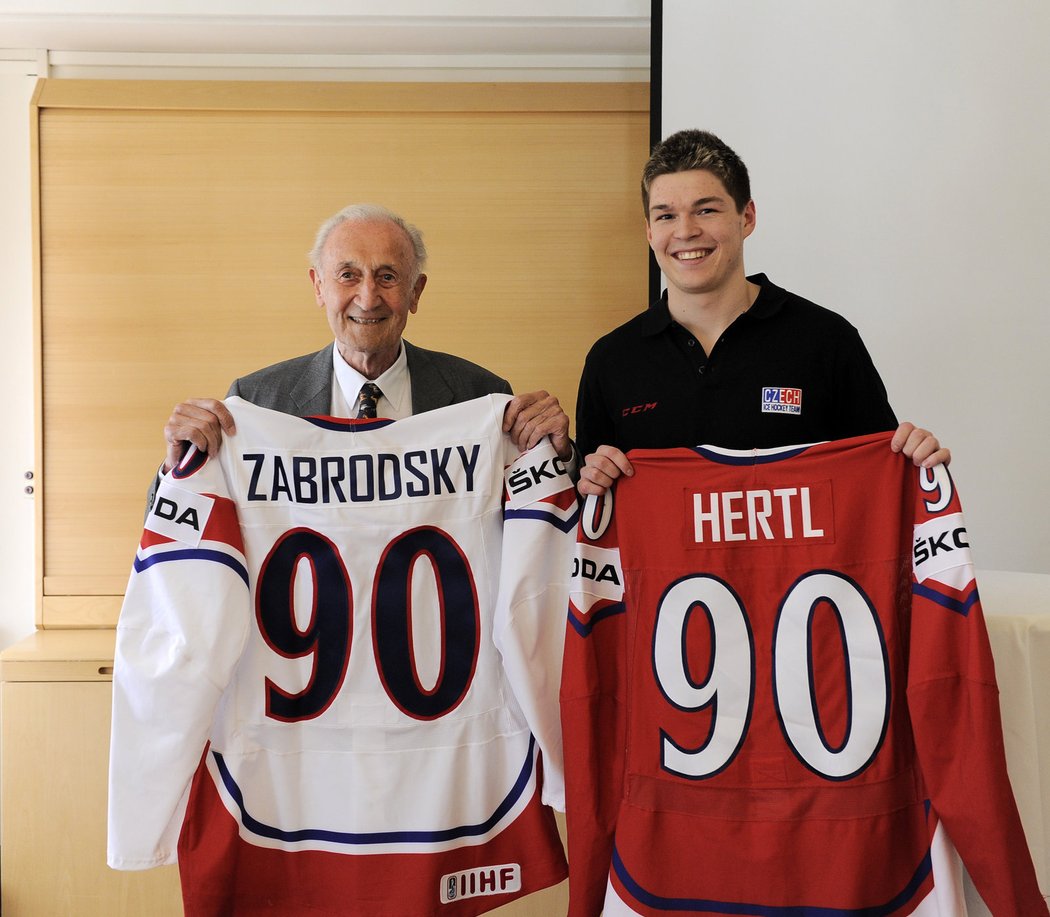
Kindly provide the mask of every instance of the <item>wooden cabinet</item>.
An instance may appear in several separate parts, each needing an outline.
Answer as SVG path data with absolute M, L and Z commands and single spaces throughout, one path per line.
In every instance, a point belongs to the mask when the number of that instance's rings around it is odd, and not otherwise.
M 168 867 L 142 872 L 117 872 L 106 867 L 106 812 L 113 631 L 42 631 L 0 654 L 2 685 L 2 762 L 0 766 L 0 840 L 3 914 L 7 917 L 49 917 L 53 915 L 148 915 L 159 917 L 183 914 L 176 867 Z
M 2 748 L 0 806 L 0 869 L 3 917 L 141 917 L 174 917 L 183 913 L 176 866 L 140 872 L 116 872 L 105 864 L 107 777 L 114 634 L 113 630 L 41 631 L 0 654 Z M 566 882 L 491 912 L 495 917 L 546 917 L 565 913 L 567 902 Z

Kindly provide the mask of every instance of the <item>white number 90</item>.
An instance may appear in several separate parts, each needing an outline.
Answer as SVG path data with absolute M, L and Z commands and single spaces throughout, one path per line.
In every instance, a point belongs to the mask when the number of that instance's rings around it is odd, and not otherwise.
M 847 780 L 868 767 L 881 745 L 888 722 L 890 685 L 885 645 L 875 610 L 857 583 L 834 571 L 811 571 L 797 580 L 781 602 L 773 635 L 773 686 L 775 706 L 784 736 L 793 752 L 806 767 L 829 780 Z M 739 752 L 746 737 L 754 701 L 755 671 L 754 639 L 745 609 L 737 594 L 724 581 L 704 573 L 677 580 L 663 595 L 657 613 L 653 643 L 653 667 L 658 686 L 671 705 L 689 712 L 713 705 L 711 731 L 700 748 L 686 749 L 661 730 L 661 763 L 667 771 L 692 779 L 707 779 L 725 769 Z M 841 633 L 846 672 L 847 724 L 843 741 L 837 747 L 830 744 L 820 723 L 811 670 L 812 614 L 821 602 L 834 611 Z M 706 616 L 711 635 L 711 662 L 703 681 L 695 680 L 687 657 L 686 638 L 690 617 L 698 612 Z

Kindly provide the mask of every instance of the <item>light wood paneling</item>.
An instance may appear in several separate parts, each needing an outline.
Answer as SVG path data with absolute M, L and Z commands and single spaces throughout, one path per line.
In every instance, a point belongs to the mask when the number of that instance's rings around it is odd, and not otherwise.
M 105 84 L 90 80 L 63 79 L 41 81 L 37 105 L 45 108 L 132 111 L 208 111 L 381 112 L 385 113 L 414 112 L 642 112 L 648 112 L 649 90 L 648 83 L 521 83 L 499 82 L 478 83 L 280 82 L 106 80 Z
M 222 396 L 232 378 L 271 362 L 317 349 L 331 339 L 307 281 L 305 256 L 318 223 L 348 202 L 384 203 L 422 228 L 430 250 L 429 283 L 405 336 L 421 346 L 458 353 L 507 377 L 518 392 L 546 387 L 573 413 L 581 361 L 593 339 L 640 309 L 645 302 L 647 254 L 636 187 L 647 150 L 647 87 L 618 85 L 198 84 L 49 81 L 38 94 L 42 455 L 42 626 L 111 625 L 116 604 L 49 599 L 122 591 L 141 525 L 145 489 L 162 456 L 161 428 L 175 402 L 191 396 Z
M 52 682 L 5 682 L 2 689 L 3 745 L 2 761 L 3 859 L 2 909 L 5 917 L 39 917 L 43 915 L 150 915 L 154 917 L 174 917 L 183 913 L 176 867 L 164 867 L 145 872 L 119 873 L 105 867 L 108 743 L 99 739 L 108 735 L 111 685 L 107 682 L 58 681 Z M 40 674 L 56 674 L 41 668 Z

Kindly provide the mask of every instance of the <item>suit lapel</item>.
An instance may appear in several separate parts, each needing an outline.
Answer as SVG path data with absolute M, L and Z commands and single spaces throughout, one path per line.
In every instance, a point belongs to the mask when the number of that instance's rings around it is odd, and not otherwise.
M 301 416 L 326 415 L 331 411 L 333 375 L 332 345 L 314 354 L 308 362 L 305 369 L 288 392 L 288 406 L 278 405 L 274 408 Z M 412 413 L 417 414 L 447 406 L 459 400 L 446 374 L 428 351 L 421 349 L 402 339 L 406 352 L 412 392 Z
M 411 382 L 412 398 L 412 413 L 417 414 L 451 405 L 456 399 L 456 395 L 441 371 L 426 351 L 412 345 L 403 339 Z
M 333 364 L 332 345 L 317 352 L 308 363 L 306 369 L 294 384 L 289 393 L 294 411 L 288 412 L 303 416 L 326 415 L 331 411 L 333 375 Z

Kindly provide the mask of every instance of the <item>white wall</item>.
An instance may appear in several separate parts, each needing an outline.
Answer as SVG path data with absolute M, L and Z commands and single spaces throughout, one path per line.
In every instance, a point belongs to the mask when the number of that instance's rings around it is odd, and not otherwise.
M 1050 611 L 1050 473 L 1050 413 L 1044 393 L 1049 387 L 1050 314 L 1043 257 L 1050 192 L 1043 159 L 1050 140 L 1050 75 L 1041 41 L 1050 31 L 1050 5 L 1029 0 L 980 3 L 951 0 L 792 0 L 664 0 L 662 134 L 690 126 L 712 130 L 748 163 L 758 215 L 757 230 L 747 243 L 746 267 L 845 315 L 859 328 L 887 385 L 897 415 L 933 429 L 953 451 L 952 472 L 961 490 L 986 611 Z M 967 878 L 967 903 L 972 917 L 989 914 Z
M 36 55 L 0 51 L 0 329 L 0 390 L 6 395 L 3 410 L 3 444 L 0 448 L 0 579 L 4 589 L 0 601 L 0 649 L 32 632 L 34 626 L 35 566 L 35 525 L 33 496 L 24 491 L 35 483 L 24 476 L 35 469 L 34 452 L 33 319 L 29 128 L 29 104 L 36 79 Z
M 758 214 L 757 230 L 746 245 L 746 270 L 767 272 L 775 282 L 843 314 L 859 328 L 882 374 L 898 416 L 930 428 L 953 450 L 952 470 L 962 494 L 977 563 L 983 568 L 1050 574 L 1050 408 L 1047 403 L 1050 314 L 1045 258 L 1050 192 L 1044 153 L 1050 145 L 1050 75 L 1043 41 L 1050 32 L 1050 5 L 1032 0 L 1000 0 L 996 3 L 896 0 L 874 3 L 863 0 L 664 0 L 663 133 L 694 126 L 718 133 L 749 164 Z

